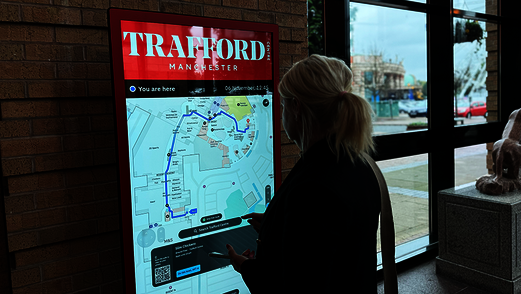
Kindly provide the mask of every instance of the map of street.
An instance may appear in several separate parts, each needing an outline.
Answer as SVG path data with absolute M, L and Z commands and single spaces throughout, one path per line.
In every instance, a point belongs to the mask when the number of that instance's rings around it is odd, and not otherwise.
M 227 228 L 224 221 L 237 218 L 249 212 L 264 212 L 267 203 L 274 193 L 273 156 L 272 95 L 254 95 L 246 96 L 148 98 L 127 99 L 127 115 L 130 162 L 131 190 L 135 247 L 136 284 L 139 293 L 152 291 L 151 253 L 153 249 L 194 239 L 247 225 L 247 222 L 236 224 L 232 220 L 233 228 Z M 156 269 L 155 283 L 160 283 L 177 274 L 167 266 L 162 266 L 161 270 Z M 177 273 L 178 277 L 195 273 L 201 270 L 200 266 L 195 265 Z M 204 225 L 209 225 L 209 230 L 200 229 Z

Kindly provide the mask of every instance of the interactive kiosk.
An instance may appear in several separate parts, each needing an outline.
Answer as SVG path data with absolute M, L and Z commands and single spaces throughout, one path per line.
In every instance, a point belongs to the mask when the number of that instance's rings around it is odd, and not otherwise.
M 119 171 L 126 293 L 249 293 L 240 276 L 232 269 L 229 260 L 209 257 L 210 252 L 226 252 L 225 244 L 230 243 L 239 251 L 255 247 L 256 232 L 239 216 L 252 212 L 264 212 L 280 182 L 280 105 L 276 86 L 278 82 L 278 27 L 275 25 L 116 9 L 109 9 L 113 79 L 119 155 Z

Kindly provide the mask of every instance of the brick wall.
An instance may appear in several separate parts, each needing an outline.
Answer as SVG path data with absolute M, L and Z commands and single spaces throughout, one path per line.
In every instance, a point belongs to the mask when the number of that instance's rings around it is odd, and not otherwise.
M 41 0 L 0 2 L 0 111 L 1 201 L 5 206 L 5 214 L 0 211 L 0 225 L 7 228 L 8 252 L 1 252 L 0 262 L 9 259 L 13 293 L 116 293 L 121 291 L 123 277 L 120 242 L 119 207 L 114 125 L 110 75 L 110 57 L 108 43 L 107 8 L 114 7 L 271 23 L 280 25 L 280 70 L 281 76 L 293 63 L 307 56 L 306 1 L 246 0 L 139 1 L 77 0 L 63 1 Z M 282 130 L 282 169 L 284 178 L 298 159 L 298 148 L 289 141 Z

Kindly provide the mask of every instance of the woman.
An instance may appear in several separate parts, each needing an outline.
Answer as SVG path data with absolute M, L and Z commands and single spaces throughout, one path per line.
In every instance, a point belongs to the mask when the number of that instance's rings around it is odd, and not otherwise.
M 362 158 L 362 153 L 374 151 L 372 136 L 372 109 L 366 100 L 351 93 L 352 73 L 342 60 L 317 55 L 312 55 L 294 65 L 279 83 L 279 91 L 283 108 L 282 121 L 287 135 L 300 148 L 302 155 L 275 195 L 264 214 L 249 214 L 244 216 L 259 233 L 257 255 L 248 250 L 239 256 L 231 246 L 227 245 L 232 265 L 242 276 L 251 293 L 376 293 L 376 236 L 380 206 L 380 198 L 378 182 L 371 168 Z

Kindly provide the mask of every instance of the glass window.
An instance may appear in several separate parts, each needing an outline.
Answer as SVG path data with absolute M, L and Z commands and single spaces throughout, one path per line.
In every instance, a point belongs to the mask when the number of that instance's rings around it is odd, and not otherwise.
M 388 186 L 393 213 L 395 228 L 395 241 L 397 246 L 411 241 L 429 234 L 428 174 L 428 157 L 426 153 L 421 155 L 399 158 L 377 162 L 384 176 Z M 380 251 L 379 231 L 378 234 L 378 244 L 377 251 Z
M 409 130 L 427 127 L 427 74 L 426 15 L 423 13 L 350 2 L 351 20 L 350 28 L 351 44 L 351 66 L 354 76 L 353 92 L 367 99 L 371 104 L 376 114 L 373 124 L 373 131 L 375 135 L 381 135 L 402 132 Z
M 475 0 L 453 0 L 453 7 L 454 9 L 458 9 L 465 10 L 473 12 L 490 14 L 495 15 L 497 15 L 497 1 Z
M 493 25 L 488 26 L 483 22 L 458 18 L 454 18 L 454 107 L 455 123 L 468 124 L 474 124 L 497 120 L 497 92 L 498 88 L 497 84 L 498 70 L 497 54 L 498 50 L 497 43 L 497 27 Z
M 469 146 L 455 149 L 455 186 L 461 188 L 475 185 L 476 179 L 484 175 L 488 174 L 487 163 L 487 144 L 479 144 L 477 145 Z

